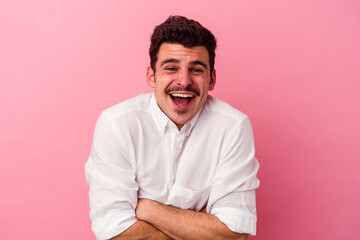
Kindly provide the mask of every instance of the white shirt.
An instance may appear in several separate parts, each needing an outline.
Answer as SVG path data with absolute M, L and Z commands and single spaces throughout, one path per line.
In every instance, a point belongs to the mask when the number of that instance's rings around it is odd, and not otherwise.
M 96 124 L 91 153 L 85 168 L 87 182 L 90 187 L 89 195 L 90 203 L 90 217 L 92 221 L 92 229 L 98 240 L 108 239 L 119 234 L 136 222 L 135 210 L 138 198 L 147 198 L 169 205 L 184 209 L 199 211 L 207 204 L 207 212 L 216 216 L 234 232 L 256 234 L 256 215 L 255 190 L 259 185 L 259 181 L 256 176 L 259 165 L 254 155 L 255 153 L 252 128 L 247 116 L 229 105 L 213 97 L 209 96 L 204 106 L 199 113 L 179 130 L 175 125 L 159 108 L 153 94 L 143 94 L 109 108 L 103 111 Z

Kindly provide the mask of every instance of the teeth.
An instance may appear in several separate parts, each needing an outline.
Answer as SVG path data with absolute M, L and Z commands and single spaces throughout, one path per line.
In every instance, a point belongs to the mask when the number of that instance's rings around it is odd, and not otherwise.
M 172 93 L 174 94 L 170 94 L 174 97 L 180 97 L 184 98 L 193 97 L 193 95 L 189 94 L 184 94 L 176 93 Z

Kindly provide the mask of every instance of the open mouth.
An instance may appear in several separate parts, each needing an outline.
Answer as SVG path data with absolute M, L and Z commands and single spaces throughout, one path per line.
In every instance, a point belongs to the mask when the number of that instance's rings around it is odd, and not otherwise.
M 194 98 L 194 95 L 190 94 L 176 93 L 171 93 L 170 96 L 173 101 L 178 108 L 187 108 L 191 103 Z

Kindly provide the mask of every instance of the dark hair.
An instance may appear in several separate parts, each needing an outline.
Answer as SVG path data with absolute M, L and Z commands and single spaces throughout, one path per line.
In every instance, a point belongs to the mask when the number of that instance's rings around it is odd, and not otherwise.
M 194 20 L 190 20 L 185 17 L 181 16 L 170 16 L 165 22 L 159 25 L 155 28 L 153 33 L 151 37 L 151 43 L 149 51 L 151 68 L 155 71 L 155 66 L 157 59 L 157 55 L 160 47 L 162 43 L 178 43 L 188 48 L 198 46 L 204 46 L 208 50 L 209 56 L 210 72 L 212 73 L 214 69 L 215 60 L 215 56 L 216 40 L 213 34 L 209 30 L 204 27 L 198 22 Z

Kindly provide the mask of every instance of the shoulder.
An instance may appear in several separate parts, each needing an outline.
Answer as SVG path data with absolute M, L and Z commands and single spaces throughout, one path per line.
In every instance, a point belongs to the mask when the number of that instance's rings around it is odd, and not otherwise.
M 149 107 L 150 100 L 152 95 L 151 93 L 147 93 L 145 94 L 141 94 L 129 99 L 105 109 L 102 113 L 102 115 L 106 115 L 106 116 L 110 121 L 119 118 L 140 113 L 147 112 Z
M 248 119 L 248 116 L 244 113 L 227 103 L 214 97 L 209 95 L 203 109 L 204 113 L 208 119 L 206 120 L 210 120 L 212 119 L 222 124 L 226 123 L 233 124 L 240 123 L 238 122 L 242 122 L 247 119 Z

